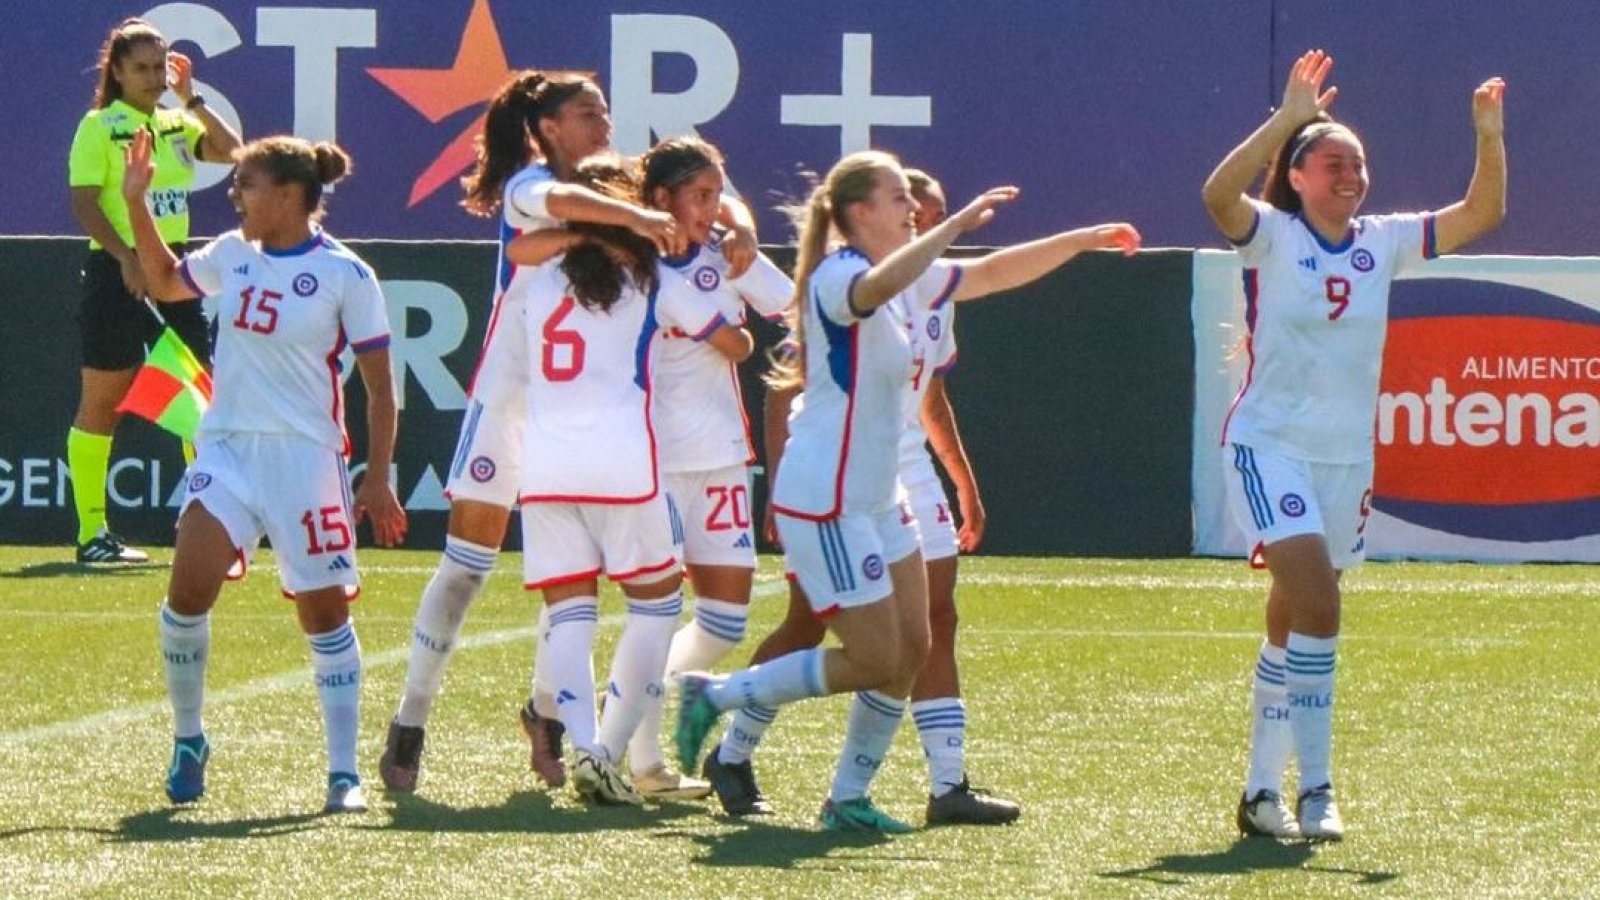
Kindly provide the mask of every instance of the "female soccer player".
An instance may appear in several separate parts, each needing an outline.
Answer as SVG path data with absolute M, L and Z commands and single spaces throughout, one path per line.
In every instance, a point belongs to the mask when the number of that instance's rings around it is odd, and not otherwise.
M 735 363 L 712 347 L 668 331 L 655 372 L 657 391 L 653 403 L 662 474 L 683 523 L 683 558 L 695 590 L 694 619 L 673 636 L 667 675 L 712 667 L 744 638 L 756 559 L 747 466 L 754 460 Z M 661 142 L 641 159 L 643 195 L 651 207 L 671 213 L 690 245 L 685 253 L 663 261 L 686 279 L 703 301 L 735 326 L 742 323 L 747 302 L 762 317 L 779 318 L 792 299 L 793 282 L 763 255 L 737 277 L 723 251 L 724 235 L 715 229 L 725 182 L 721 152 L 701 139 L 678 137 Z M 710 786 L 669 769 L 659 743 L 662 705 L 657 697 L 629 744 L 628 758 L 636 788 L 646 797 L 691 798 L 709 794 Z
M 527 361 L 518 329 L 500 327 L 520 320 L 519 298 L 507 293 L 511 282 L 528 262 L 542 262 L 564 245 L 529 244 L 529 239 L 568 220 L 625 226 L 669 251 L 683 246 L 672 216 L 614 200 L 568 182 L 580 160 L 609 147 L 611 126 L 605 97 L 588 78 L 527 70 L 512 77 L 492 98 L 479 144 L 478 166 L 464 181 L 464 205 L 472 214 L 500 217 L 500 257 L 497 264 L 494 305 L 447 484 L 451 504 L 445 553 L 419 604 L 404 693 L 388 733 L 379 772 L 389 790 L 414 791 L 420 770 L 427 718 L 469 606 L 480 593 L 503 542 L 511 509 L 516 505 L 525 403 Z M 551 694 L 536 690 L 518 717 L 531 743 L 530 766 L 548 785 L 559 786 L 565 782 L 560 723 Z M 752 229 L 737 229 L 735 259 L 746 265 L 756 243 Z M 549 623 L 541 616 L 541 635 Z
M 1441 253 L 1450 253 L 1495 228 L 1504 216 L 1506 174 L 1503 135 L 1503 81 L 1494 77 L 1476 88 L 1472 102 L 1477 164 L 1464 199 L 1435 213 L 1357 216 L 1369 186 L 1364 149 L 1354 132 L 1325 115 L 1338 88 L 1322 89 L 1334 60 L 1315 49 L 1293 63 L 1280 107 L 1218 166 L 1204 185 L 1203 202 L 1224 236 L 1237 247 L 1245 267 L 1248 375 L 1224 424 L 1221 440 L 1231 507 L 1247 538 L 1263 553 L 1271 578 L 1266 611 L 1266 637 L 1255 668 L 1250 769 L 1235 819 L 1242 834 L 1338 841 L 1344 833 L 1330 774 L 1334 671 L 1340 619 L 1340 573 L 1362 561 L 1373 468 L 1375 412 L 1391 282 L 1396 273 Z M 1292 815 L 1279 791 L 1291 745 L 1299 760 L 1298 812 Z M 1251 200 L 1244 191 L 1271 162 L 1260 202 Z
M 955 363 L 953 308 L 947 303 L 922 323 L 923 353 L 914 363 L 897 469 L 903 498 L 914 518 L 927 573 L 931 644 L 929 655 L 912 689 L 910 709 L 928 762 L 930 790 L 925 819 L 928 824 L 1007 824 L 1020 816 L 1020 806 L 971 787 L 965 772 L 966 719 L 955 652 L 956 611 L 955 592 L 959 552 L 975 550 L 983 537 L 986 515 L 945 387 L 945 374 Z M 760 790 L 750 760 L 777 710 L 758 706 L 737 710 L 719 746 L 706 757 L 703 769 L 725 811 L 734 816 L 767 814 L 772 808 Z M 789 610 L 779 628 L 762 643 L 751 663 L 760 663 L 786 652 L 816 646 L 824 638 L 825 626 L 813 616 L 804 592 L 791 580 Z M 945 196 L 939 182 L 921 170 L 907 169 L 907 179 L 918 206 L 916 227 L 920 234 L 934 228 L 946 218 Z M 768 394 L 768 474 L 779 468 L 791 391 L 775 390 Z M 960 531 L 926 448 L 930 442 L 957 488 L 961 513 Z M 901 303 L 889 307 L 904 317 L 910 313 Z
M 804 375 L 803 408 L 793 416 L 772 499 L 788 566 L 842 647 L 798 651 L 726 677 L 686 674 L 675 740 L 681 765 L 690 767 L 721 711 L 757 705 L 769 707 L 831 693 L 857 691 L 832 789 L 820 815 L 825 828 L 901 832 L 911 828 L 876 809 L 866 791 L 887 750 L 929 646 L 926 576 L 909 515 L 896 503 L 896 466 L 907 398 L 928 315 L 949 302 L 1009 289 L 1046 273 L 1083 249 L 1111 246 L 1137 248 L 1137 232 L 1123 224 L 1064 233 L 970 262 L 947 262 L 938 258 L 959 234 L 987 223 L 998 206 L 1015 198 L 1015 188 L 993 188 L 923 236 L 915 232 L 916 203 L 897 159 L 881 152 L 862 152 L 846 157 L 834 167 L 807 205 L 797 264 L 794 334 Z M 878 314 L 897 299 L 909 308 L 913 329 L 891 311 Z M 831 233 L 837 233 L 845 246 L 823 258 Z
M 390 546 L 403 539 L 407 519 L 389 481 L 397 421 L 385 303 L 372 268 L 320 229 L 322 191 L 347 173 L 350 159 L 335 145 L 279 136 L 255 141 L 238 150 L 231 198 L 241 217 L 240 226 L 179 261 L 167 247 L 143 200 L 154 176 L 151 134 L 142 130 L 132 139 L 122 191 L 130 206 L 140 266 L 150 295 L 167 302 L 219 296 L 215 400 L 201 422 L 183 504 L 168 595 L 160 613 L 161 646 L 175 719 L 175 745 L 165 789 L 175 803 L 191 802 L 203 794 L 210 749 L 201 721 L 205 666 L 210 654 L 209 614 L 230 566 L 265 535 L 272 541 L 284 590 L 292 597 L 310 646 L 330 759 L 325 812 L 366 810 L 356 763 L 362 654 L 348 610 L 347 590 L 358 587 L 353 527 L 369 517 L 378 543 Z M 353 499 L 349 490 L 338 356 L 351 346 L 368 396 L 368 468 Z
M 98 85 L 92 108 L 80 122 L 71 147 L 69 170 L 73 213 L 90 237 L 89 253 L 84 265 L 79 326 L 83 349 L 80 403 L 66 443 L 78 524 L 76 558 L 79 563 L 146 562 L 149 555 L 128 545 L 108 529 L 106 517 L 107 475 L 114 431 L 120 415 L 115 409 L 126 393 L 150 343 L 159 336 L 161 325 L 144 304 L 145 281 L 134 252 L 129 210 L 122 193 L 126 145 L 141 129 L 153 135 L 152 161 L 154 165 L 152 207 L 162 241 L 181 253 L 189 237 L 188 190 L 194 179 L 196 160 L 228 161 L 240 142 L 238 135 L 207 107 L 204 95 L 194 92 L 192 63 L 186 55 L 170 51 L 162 34 L 146 21 L 130 17 L 112 29 L 100 51 Z M 198 300 L 165 304 L 163 316 L 203 364 L 210 360 L 208 327 Z M 158 102 L 169 86 L 184 104 L 182 109 L 161 108 Z
M 673 627 L 681 610 L 681 576 L 675 551 L 679 521 L 661 482 L 652 412 L 656 368 L 663 332 L 710 345 L 726 359 L 741 360 L 751 351 L 750 337 L 658 260 L 655 244 L 623 228 L 573 223 L 573 234 L 590 237 L 513 284 L 512 291 L 524 294 L 528 389 L 521 490 L 525 587 L 542 591 L 550 625 L 540 654 L 550 689 L 560 699 L 558 715 L 575 748 L 574 784 L 581 796 L 606 803 L 638 803 L 641 799 L 616 768 L 652 697 L 659 698 Z M 598 621 L 598 578 L 603 571 L 628 597 L 628 620 L 616 650 L 605 717 L 597 724 L 591 648 Z M 637 182 L 618 164 L 590 160 L 581 166 L 577 176 L 621 202 L 636 201 Z

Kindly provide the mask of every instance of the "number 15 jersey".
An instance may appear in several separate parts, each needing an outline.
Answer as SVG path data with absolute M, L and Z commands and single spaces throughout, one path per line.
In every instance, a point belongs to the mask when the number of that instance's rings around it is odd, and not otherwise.
M 1398 214 L 1358 217 L 1341 243 L 1329 244 L 1301 217 L 1252 200 L 1257 216 L 1251 232 L 1237 248 L 1244 266 L 1249 363 L 1246 378 L 1224 424 L 1222 440 L 1313 462 L 1343 464 L 1364 462 L 1374 454 L 1374 428 L 1391 281 L 1397 273 L 1436 255 L 1433 214 Z

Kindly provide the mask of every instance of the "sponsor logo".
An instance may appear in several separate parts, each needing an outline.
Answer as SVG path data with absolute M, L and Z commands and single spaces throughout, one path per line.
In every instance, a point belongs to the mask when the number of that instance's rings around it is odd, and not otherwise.
M 1600 430 L 1600 311 L 1533 288 L 1486 281 L 1458 279 L 1398 280 L 1391 289 L 1391 316 L 1380 386 L 1373 507 L 1386 514 L 1428 529 L 1464 536 L 1525 543 L 1572 539 L 1600 532 L 1600 468 L 1593 464 Z
M 292 280 L 292 289 L 299 297 L 309 297 L 317 291 L 319 284 L 317 279 L 309 273 L 300 273 Z
M 243 276 L 248 276 L 249 272 L 249 265 L 246 263 L 235 267 L 233 270 L 233 274 Z
M 1287 517 L 1296 518 L 1303 516 L 1306 511 L 1306 505 L 1304 499 L 1295 493 L 1284 494 L 1279 503 L 1279 508 Z
M 702 266 L 695 271 L 693 275 L 694 284 L 701 290 L 708 292 L 716 289 L 721 283 L 721 275 L 711 266 Z
M 752 542 L 749 532 L 740 535 L 738 539 L 734 542 L 733 547 L 743 549 L 752 547 Z
M 497 469 L 494 461 L 485 456 L 480 456 L 473 459 L 469 466 L 469 474 L 472 479 L 480 483 L 485 483 L 489 481 L 495 476 Z
M 349 559 L 343 555 L 339 555 L 334 558 L 327 568 L 331 571 L 351 570 L 353 566 Z
M 1309 256 L 1299 260 L 1298 265 L 1303 268 L 1313 272 L 1317 271 L 1317 259 L 1313 256 Z
M 870 554 L 862 561 L 862 570 L 864 575 L 870 580 L 878 580 L 882 578 L 884 574 L 884 563 L 882 557 L 877 554 Z
M 197 493 L 208 487 L 212 482 L 212 476 L 208 473 L 202 472 L 198 472 L 191 476 L 188 482 L 188 490 L 192 493 Z
M 1373 270 L 1375 266 L 1375 259 L 1371 252 L 1363 248 L 1358 248 L 1352 253 L 1351 260 L 1351 264 L 1357 271 L 1365 273 Z

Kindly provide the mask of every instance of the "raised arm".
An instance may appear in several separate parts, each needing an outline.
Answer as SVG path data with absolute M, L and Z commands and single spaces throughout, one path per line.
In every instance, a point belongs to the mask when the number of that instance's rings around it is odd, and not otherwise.
M 755 220 L 746 204 L 740 199 L 725 194 L 720 198 L 717 222 L 729 229 L 722 243 L 722 252 L 730 267 L 729 278 L 740 278 L 754 262 L 759 249 Z
M 850 307 L 858 314 L 864 315 L 883 305 L 919 278 L 960 234 L 982 226 L 992 219 L 998 206 L 1013 201 L 1019 192 L 1014 186 L 992 188 L 977 197 L 958 213 L 895 251 L 874 265 L 853 283 L 849 300 Z
M 1208 212 L 1224 236 L 1236 244 L 1248 237 L 1256 214 L 1246 198 L 1246 192 L 1277 150 L 1298 126 L 1327 109 L 1337 95 L 1337 87 L 1322 88 L 1334 61 L 1321 50 L 1312 50 L 1302 55 L 1291 67 L 1281 104 L 1261 126 L 1226 156 L 1204 183 L 1203 199 Z
M 980 259 L 957 263 L 963 271 L 962 279 L 952 297 L 958 301 L 978 298 L 1027 284 L 1063 265 L 1085 249 L 1117 249 L 1130 256 L 1140 248 L 1141 238 L 1134 226 L 1124 223 L 1114 223 L 1088 227 L 1005 248 Z
M 1434 220 L 1437 253 L 1449 253 L 1482 236 L 1499 225 L 1505 216 L 1507 173 L 1503 132 L 1503 96 L 1506 82 L 1496 76 L 1482 83 L 1473 94 L 1473 119 L 1476 136 L 1476 164 L 1466 195 L 1460 201 L 1439 211 Z
M 168 65 L 171 89 L 184 104 L 186 109 L 199 119 L 206 129 L 199 156 L 209 162 L 231 164 L 233 152 L 242 145 L 241 137 L 225 121 L 207 106 L 203 97 L 198 104 L 190 104 L 197 97 L 193 87 L 193 63 L 187 55 L 171 51 L 168 55 Z
M 356 361 L 367 395 L 368 439 L 367 467 L 353 498 L 355 520 L 371 519 L 375 540 L 384 547 L 393 546 L 403 540 L 407 529 L 407 516 L 395 493 L 390 476 L 397 433 L 398 414 L 389 350 L 385 347 L 356 354 Z
M 126 168 L 122 189 L 128 207 L 138 261 L 149 297 L 159 301 L 178 301 L 192 299 L 197 296 L 178 273 L 178 260 L 164 242 L 147 207 L 145 196 L 153 177 L 154 166 L 151 160 L 151 137 L 148 129 L 138 129 L 126 151 Z

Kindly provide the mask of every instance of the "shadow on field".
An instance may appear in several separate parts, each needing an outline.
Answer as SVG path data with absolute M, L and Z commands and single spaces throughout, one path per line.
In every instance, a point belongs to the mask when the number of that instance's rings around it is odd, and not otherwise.
M 721 821 L 737 823 L 735 830 L 713 834 L 691 833 L 683 835 L 706 850 L 691 861 L 696 865 L 714 867 L 750 867 L 789 869 L 801 861 L 827 857 L 834 850 L 845 847 L 871 847 L 893 842 L 892 838 L 880 834 L 860 832 L 830 832 L 765 823 L 758 820 L 725 818 Z M 874 868 L 881 867 L 884 859 L 875 856 L 871 864 Z M 850 866 L 837 866 L 844 870 Z
M 493 806 L 459 808 L 436 802 L 414 794 L 392 793 L 384 795 L 393 803 L 388 824 L 361 826 L 372 830 L 415 832 L 480 833 L 568 834 L 584 832 L 653 829 L 683 817 L 704 815 L 704 806 L 690 804 L 666 803 L 642 807 L 622 806 L 556 806 L 549 792 L 528 790 L 512 794 L 503 803 Z
M 167 563 L 122 564 L 111 566 L 92 566 L 64 560 L 36 563 L 12 570 L 0 571 L 0 579 L 35 579 L 65 577 L 122 577 L 142 575 L 152 571 L 170 569 Z
M 1137 880 L 1170 885 L 1188 884 L 1195 880 L 1185 876 L 1230 875 L 1277 869 L 1295 869 L 1323 874 L 1353 876 L 1357 885 L 1376 885 L 1390 882 L 1400 878 L 1399 873 L 1383 871 L 1367 871 L 1311 864 L 1318 852 L 1312 845 L 1305 843 L 1285 843 L 1257 838 L 1241 838 L 1226 849 L 1207 853 L 1175 854 L 1158 857 L 1153 863 L 1139 868 L 1097 873 L 1099 877 Z
M 168 807 L 135 814 L 121 819 L 116 829 L 105 832 L 113 842 L 132 843 L 183 841 L 194 839 L 238 839 L 277 836 L 307 829 L 326 816 L 320 813 L 310 813 L 219 821 L 195 821 L 184 818 L 186 810 Z

